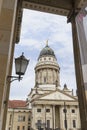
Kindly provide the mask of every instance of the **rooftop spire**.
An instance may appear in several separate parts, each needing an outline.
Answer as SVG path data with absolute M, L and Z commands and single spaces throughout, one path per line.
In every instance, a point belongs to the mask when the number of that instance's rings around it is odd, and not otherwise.
M 48 46 L 48 40 L 46 40 L 46 46 Z

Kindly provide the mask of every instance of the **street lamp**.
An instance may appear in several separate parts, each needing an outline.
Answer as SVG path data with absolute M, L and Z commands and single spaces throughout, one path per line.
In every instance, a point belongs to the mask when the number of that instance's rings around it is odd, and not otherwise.
M 45 128 L 46 124 L 46 123 L 37 122 L 36 125 L 38 129 L 39 130 L 43 130 L 42 126 L 43 127 Z
M 24 75 L 28 65 L 29 61 L 29 60 L 26 59 L 24 55 L 24 53 L 21 54 L 23 55 L 19 56 L 21 57 L 15 58 L 15 66 L 16 74 L 19 76 L 7 76 L 8 81 L 10 78 L 10 82 L 14 82 L 12 81 L 16 80 L 20 81 L 22 78 L 21 76 Z

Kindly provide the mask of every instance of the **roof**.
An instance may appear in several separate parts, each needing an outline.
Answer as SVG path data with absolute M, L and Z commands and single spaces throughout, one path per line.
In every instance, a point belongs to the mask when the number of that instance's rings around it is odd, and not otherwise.
M 75 9 L 79 9 L 84 5 L 85 5 L 86 0 L 23 0 L 22 5 L 23 8 L 36 10 L 46 12 L 60 15 L 67 16 L 68 16 L 69 12 L 73 10 L 74 7 L 73 6 L 75 3 Z
M 39 57 L 39 58 L 43 56 L 52 56 L 56 58 L 56 57 L 53 50 L 47 45 L 41 50 Z
M 22 100 L 9 100 L 8 104 L 8 108 L 21 108 L 26 107 L 26 101 Z
M 64 103 L 65 100 L 68 104 L 69 104 L 73 102 L 73 104 L 76 103 L 74 104 L 78 104 L 78 99 L 74 96 L 66 93 L 62 90 L 58 89 L 54 91 L 52 91 L 43 95 L 38 96 L 38 97 L 30 101 L 33 102 L 37 102 L 37 104 L 42 103 L 43 105 L 43 103 L 47 104 L 45 103 L 49 104 L 55 104 L 56 101 L 56 104 L 60 104 L 60 102 Z M 49 103 L 48 102 L 49 100 Z

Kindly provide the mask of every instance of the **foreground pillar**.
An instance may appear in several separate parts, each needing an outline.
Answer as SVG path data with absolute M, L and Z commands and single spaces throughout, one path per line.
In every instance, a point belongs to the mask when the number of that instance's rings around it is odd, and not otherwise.
M 0 11 L 1 13 L 2 3 L 3 0 L 0 0 Z
M 16 16 L 17 4 L 17 0 L 2 0 L 4 1 L 0 1 L 2 4 L 0 6 L 0 130 L 5 130 L 6 116 L 7 109 L 7 105 L 9 94 L 9 90 L 10 86 L 8 82 L 7 84 L 7 75 L 10 75 L 11 74 L 12 62 L 14 51 L 14 40 L 13 42 L 15 23 Z
M 86 96 L 84 84 L 83 77 L 82 69 L 81 62 L 81 58 L 79 46 L 78 36 L 77 31 L 75 19 L 75 13 L 73 10 L 72 19 L 71 17 L 72 28 L 73 42 L 73 48 L 74 54 L 75 66 L 76 74 L 77 88 L 78 99 L 79 103 L 80 111 L 81 125 L 81 130 L 87 130 L 87 105 Z

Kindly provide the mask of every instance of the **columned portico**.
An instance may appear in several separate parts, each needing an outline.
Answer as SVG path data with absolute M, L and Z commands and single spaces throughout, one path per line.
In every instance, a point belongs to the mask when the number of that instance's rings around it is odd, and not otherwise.
M 68 130 L 75 127 L 76 128 L 75 130 L 78 128 L 80 128 L 80 122 L 78 123 L 77 127 L 73 125 L 72 124 L 73 120 L 74 120 L 75 124 L 77 120 L 77 117 L 80 121 L 80 119 L 78 115 L 80 114 L 73 114 L 73 117 L 71 115 L 72 113 L 73 112 L 69 111 L 69 107 L 78 113 L 79 109 L 76 109 L 75 106 L 78 106 L 78 102 L 77 98 L 73 96 L 71 92 L 67 87 L 65 84 L 63 90 L 60 89 L 60 68 L 57 62 L 57 60 L 54 52 L 47 44 L 41 51 L 36 65 L 35 70 L 36 76 L 35 74 L 36 79 L 35 82 L 38 82 L 38 88 L 34 87 L 30 93 L 29 96 L 30 96 L 29 98 L 32 105 L 33 117 L 32 123 L 33 122 L 32 128 L 34 129 L 36 128 L 35 123 L 39 124 L 37 123 L 39 122 L 41 126 L 42 124 L 41 128 L 43 128 L 43 124 L 44 122 L 47 129 L 51 128 L 51 129 L 55 130 L 59 128 L 61 128 L 61 130 L 64 130 L 66 126 L 65 125 L 65 121 L 67 122 L 68 126 L 67 130 Z M 64 113 L 64 104 L 66 104 L 67 113 Z M 76 121 L 72 118 L 75 117 Z M 35 89 L 37 90 L 35 94 Z M 71 106 L 73 105 L 74 107 Z M 38 72 L 38 76 L 37 74 Z
M 77 85 L 77 89 L 78 87 L 77 92 L 78 90 L 77 94 L 78 92 L 78 97 L 80 109 L 81 122 L 82 130 L 86 130 L 87 128 L 87 103 L 85 89 L 83 76 L 81 64 L 80 50 L 78 37 L 77 34 L 78 36 L 77 31 L 75 18 L 75 14 L 74 13 L 71 20 L 72 25 L 72 29 L 73 41 L 73 45 L 74 55 L 75 65 L 76 71 Z
M 2 4 L 2 0 L 0 0 L 0 14 L 1 12 Z
M 12 63 L 14 52 L 14 39 L 15 41 L 14 31 L 16 15 L 17 5 L 17 0 L 4 0 L 0 0 L 0 129 L 2 130 L 4 130 L 4 124 L 2 129 L 2 121 L 5 125 L 4 121 L 7 119 L 5 117 L 6 116 L 7 106 L 6 108 L 7 104 L 9 95 L 9 83 L 7 86 L 7 75 L 10 75 L 11 73 Z M 79 63 L 80 56 L 80 54 L 78 58 L 78 46 L 77 35 L 74 34 L 78 32 L 76 32 L 75 19 L 72 22 L 73 37 L 74 47 L 75 61 L 76 67 L 76 73 L 78 89 L 79 99 L 80 104 L 80 108 L 82 127 L 85 130 L 87 129 L 87 103 L 85 100 L 87 93 L 84 92 L 84 88 L 83 87 L 84 85 L 82 79 L 81 67 Z M 62 15 L 67 16 L 70 10 L 73 8 L 71 0 L 56 0 L 55 3 L 53 1 L 47 0 L 42 1 L 36 0 L 30 0 L 30 2 L 27 0 L 23 0 L 23 4 L 22 7 L 25 8 L 33 9 L 42 11 L 47 12 L 58 14 Z M 75 3 L 76 10 L 82 7 L 87 0 L 76 0 Z M 80 73 L 80 74 L 78 73 L 79 71 Z M 75 45 L 76 43 L 76 47 Z M 80 84 L 80 88 L 79 86 Z M 85 94 L 85 98 L 84 96 Z M 3 119 L 5 118 L 5 120 Z M 21 0 L 18 0 L 19 1 Z M 82 80 L 79 80 L 80 79 Z

